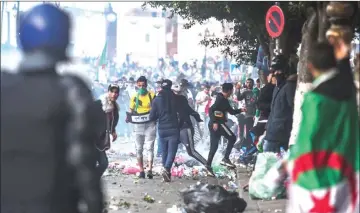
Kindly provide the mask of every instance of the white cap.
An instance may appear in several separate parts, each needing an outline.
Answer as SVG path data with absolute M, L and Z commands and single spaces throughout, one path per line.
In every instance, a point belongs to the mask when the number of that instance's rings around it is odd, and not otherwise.
M 172 90 L 176 92 L 180 92 L 181 88 L 179 84 L 175 83 L 177 84 L 173 84 L 171 88 Z

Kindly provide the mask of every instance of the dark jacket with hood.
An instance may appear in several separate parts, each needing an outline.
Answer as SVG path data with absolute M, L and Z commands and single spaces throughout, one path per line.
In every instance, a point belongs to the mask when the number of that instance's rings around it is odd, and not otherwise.
M 96 136 L 94 123 L 98 122 L 95 118 L 92 106 L 94 102 L 90 89 L 83 80 L 74 74 L 60 75 L 55 71 L 56 60 L 47 54 L 40 52 L 25 54 L 19 68 L 19 73 L 12 75 L 2 75 L 1 88 L 1 162 L 1 212 L 25 212 L 32 213 L 49 212 L 58 213 L 69 212 L 73 213 L 77 212 L 79 200 L 84 200 L 91 212 L 101 212 L 103 208 L 102 195 L 98 177 L 94 167 L 96 158 L 93 140 Z
M 175 135 L 179 135 L 179 123 L 176 108 L 175 99 L 175 95 L 170 88 L 163 88 L 159 93 L 154 99 L 152 105 L 149 116 L 151 121 L 158 121 L 158 130 L 159 136 L 163 138 L 168 137 Z
M 273 93 L 275 86 L 274 84 L 268 83 L 262 88 L 261 88 L 259 97 L 257 103 L 257 107 L 260 112 L 260 120 L 268 119 L 271 109 L 271 105 Z
M 227 119 L 227 118 L 226 114 L 229 113 L 232 115 L 233 115 L 241 113 L 241 109 L 234 109 L 231 107 L 228 99 L 224 97 L 222 93 L 218 93 L 217 95 L 214 103 L 210 108 L 209 112 L 210 120 L 209 124 L 218 123 L 226 123 Z M 214 116 L 217 111 L 221 112 L 223 116 L 221 117 Z
M 266 134 L 265 139 L 272 142 L 286 143 L 289 141 L 292 128 L 293 117 L 294 105 L 294 100 L 297 81 L 297 76 L 298 75 L 294 74 L 289 76 L 286 80 L 275 86 L 273 93 L 271 105 L 271 111 L 268 120 L 266 128 Z
M 202 121 L 198 112 L 194 111 L 190 106 L 187 99 L 182 95 L 175 95 L 176 109 L 176 110 L 178 114 L 179 121 L 179 125 L 180 129 L 183 129 L 188 128 L 193 129 L 193 126 L 190 117 L 190 115 L 194 117 L 198 122 Z
M 118 102 L 113 103 L 113 107 L 112 112 L 105 113 L 107 106 L 108 108 L 107 103 L 103 99 L 107 97 L 107 94 L 103 94 L 100 98 L 99 100 L 95 101 L 95 105 L 101 116 L 99 124 L 97 128 L 99 128 L 98 131 L 99 135 L 98 136 L 98 140 L 96 140 L 96 146 L 98 150 L 103 151 L 110 149 L 111 143 L 109 138 L 106 137 L 110 136 L 108 135 L 114 132 L 119 120 L 119 107 L 117 103 Z M 108 132 L 109 134 L 105 134 Z

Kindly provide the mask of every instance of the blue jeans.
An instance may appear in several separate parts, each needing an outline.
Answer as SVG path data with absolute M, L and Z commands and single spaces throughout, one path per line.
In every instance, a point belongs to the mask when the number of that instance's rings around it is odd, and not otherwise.
M 162 146 L 163 142 L 162 142 L 160 137 L 159 136 L 158 131 L 156 131 L 156 138 L 158 139 L 157 142 L 157 155 L 160 156 L 158 155 L 162 154 L 163 150 L 162 151 Z
M 177 136 L 169 136 L 171 137 L 159 138 L 161 143 L 162 143 L 162 163 L 164 168 L 169 172 L 170 172 L 172 166 L 177 152 L 179 141 L 179 137 Z
M 272 141 L 264 140 L 263 149 L 264 152 L 268 152 L 279 153 L 280 151 L 280 143 L 275 141 Z
M 255 142 L 255 134 L 254 133 L 250 131 L 250 136 L 252 140 L 252 144 L 253 143 Z

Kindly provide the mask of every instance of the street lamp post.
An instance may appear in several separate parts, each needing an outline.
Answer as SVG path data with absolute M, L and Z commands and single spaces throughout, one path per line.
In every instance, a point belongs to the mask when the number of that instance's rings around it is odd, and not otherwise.
M 111 3 L 109 3 L 105 8 L 104 13 L 106 24 L 106 35 L 105 35 L 107 43 L 107 60 L 113 60 L 115 55 L 116 55 L 117 37 L 117 15 L 113 10 Z
M 202 76 L 205 77 L 204 75 L 206 75 L 207 65 L 207 46 L 205 43 L 204 52 L 204 57 L 202 63 Z M 204 32 L 204 34 L 200 33 L 199 32 L 199 37 L 203 37 L 203 40 L 205 40 L 211 37 L 214 37 L 215 36 L 214 32 L 211 36 L 209 29 L 207 27 Z

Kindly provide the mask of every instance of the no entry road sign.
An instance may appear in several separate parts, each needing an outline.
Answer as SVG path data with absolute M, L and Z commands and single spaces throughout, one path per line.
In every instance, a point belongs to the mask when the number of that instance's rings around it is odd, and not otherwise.
M 265 23 L 268 34 L 273 38 L 275 38 L 279 37 L 282 33 L 284 29 L 285 23 L 284 14 L 282 10 L 279 6 L 273 5 L 275 6 L 270 7 L 266 15 Z

